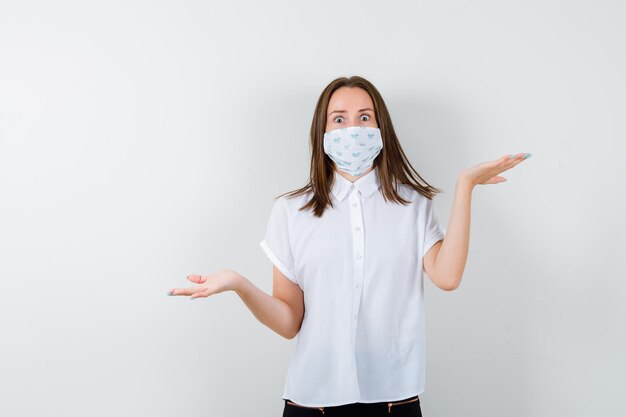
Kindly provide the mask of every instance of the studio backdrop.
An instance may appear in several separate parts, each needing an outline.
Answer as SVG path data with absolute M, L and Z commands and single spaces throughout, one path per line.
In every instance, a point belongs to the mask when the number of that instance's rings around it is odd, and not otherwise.
M 459 289 L 443 292 L 425 277 L 427 337 L 426 391 L 419 397 L 425 417 L 488 416 L 528 417 L 626 415 L 623 399 L 626 341 L 625 219 L 626 91 L 626 4 L 609 0 L 347 1 L 26 1 L 0 1 L 0 416 L 15 417 L 62 416 L 280 416 L 282 388 L 296 339 L 285 339 L 258 321 L 233 291 L 195 300 L 166 296 L 169 288 L 193 286 L 185 276 L 232 268 L 268 293 L 272 293 L 272 266 L 260 247 L 275 196 L 304 185 L 310 172 L 309 131 L 316 101 L 325 85 L 338 76 L 360 75 L 374 83 L 387 103 L 399 140 L 413 166 L 425 180 L 444 191 L 433 200 L 443 227 L 447 228 L 457 175 L 464 168 L 511 153 L 528 152 L 533 156 L 504 175 L 506 183 L 475 186 L 472 197 L 469 259 Z

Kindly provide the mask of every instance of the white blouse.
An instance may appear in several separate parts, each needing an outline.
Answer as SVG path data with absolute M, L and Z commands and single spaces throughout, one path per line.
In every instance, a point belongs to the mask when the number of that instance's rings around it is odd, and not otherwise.
M 305 313 L 287 375 L 282 398 L 307 406 L 334 406 L 357 402 L 366 403 L 398 400 L 421 394 L 425 383 L 425 326 L 423 297 L 424 293 L 422 257 L 438 241 L 445 238 L 432 201 L 404 184 L 399 185 L 399 194 L 413 203 L 406 206 L 383 199 L 376 167 L 353 183 L 336 172 L 331 197 L 334 207 L 328 206 L 320 219 L 308 211 L 297 210 L 311 198 L 312 193 L 291 199 L 283 196 L 275 200 L 270 214 L 265 236 L 260 245 L 271 262 L 288 278 L 303 290 Z

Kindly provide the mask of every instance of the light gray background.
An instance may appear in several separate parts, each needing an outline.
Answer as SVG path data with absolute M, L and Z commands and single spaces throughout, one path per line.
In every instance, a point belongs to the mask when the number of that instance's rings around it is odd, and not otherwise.
M 233 292 L 194 301 L 165 295 L 168 288 L 189 286 L 185 275 L 233 268 L 270 294 L 272 289 L 271 265 L 260 248 L 273 197 L 304 184 L 309 172 L 308 134 L 315 103 L 324 86 L 337 76 L 360 74 L 377 85 L 388 105 L 402 145 L 420 175 L 446 191 L 435 199 L 443 226 L 447 228 L 456 177 L 463 168 L 510 153 L 531 152 L 533 157 L 503 174 L 509 182 L 477 187 L 473 193 L 470 256 L 460 289 L 447 293 L 426 282 L 428 356 L 426 392 L 421 396 L 424 416 L 614 416 L 626 413 L 623 399 L 625 366 L 624 191 L 626 64 L 626 5 L 620 1 L 485 0 L 298 2 L 123 1 L 0 2 L 0 416 L 280 416 L 283 383 L 296 340 L 285 340 L 257 321 Z

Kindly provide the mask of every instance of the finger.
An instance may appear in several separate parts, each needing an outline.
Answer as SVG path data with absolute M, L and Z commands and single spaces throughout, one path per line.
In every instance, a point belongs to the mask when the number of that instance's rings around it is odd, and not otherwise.
M 205 298 L 208 297 L 209 294 L 210 293 L 202 291 L 204 292 L 198 292 L 190 297 L 190 299 L 193 299 L 203 297 Z
M 192 288 L 181 288 L 175 289 L 174 293 L 171 295 L 192 295 L 198 292 L 200 292 L 204 291 L 204 288 L 198 287 L 194 287 Z
M 517 154 L 511 154 L 504 160 L 511 161 L 518 163 L 527 159 L 531 156 L 533 155 L 529 153 L 519 153 Z
M 507 181 L 507 179 L 503 177 L 499 176 L 494 176 L 481 183 L 482 184 L 495 184 Z
M 523 153 L 521 153 L 509 160 L 507 164 L 506 169 L 510 169 L 516 166 L 522 162 L 527 159 L 529 154 Z
M 204 283 L 206 280 L 206 278 L 200 275 L 194 274 L 190 275 L 188 275 L 187 278 L 188 279 L 193 282 L 198 283 Z
M 517 163 L 522 160 L 521 157 L 524 153 L 519 153 L 517 154 L 510 154 L 509 156 L 505 156 L 503 159 L 503 165 L 506 166 L 512 167 L 513 166 Z
M 502 157 L 499 164 L 500 172 L 507 170 L 515 166 L 524 160 L 525 159 L 521 157 L 525 154 L 524 153 L 521 153 L 517 154 L 512 154 L 508 156 Z M 510 156 L 513 156 L 512 159 Z
M 519 157 L 515 157 L 511 159 L 510 159 L 502 164 L 501 163 L 501 168 L 504 170 L 510 169 L 522 161 L 522 159 L 517 158 Z
M 488 163 L 486 163 L 492 167 L 497 167 L 502 168 L 506 167 L 511 166 L 518 160 L 517 155 L 513 154 L 508 154 L 499 158 Z M 522 154 L 517 154 L 520 155 Z

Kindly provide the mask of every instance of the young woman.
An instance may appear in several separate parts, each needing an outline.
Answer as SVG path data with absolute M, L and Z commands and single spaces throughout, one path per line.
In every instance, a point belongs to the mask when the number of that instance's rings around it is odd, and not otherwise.
M 471 195 L 474 185 L 506 182 L 499 174 L 518 164 L 531 154 L 509 155 L 462 170 L 457 179 L 453 205 L 445 237 L 431 199 L 441 190 L 428 184 L 411 166 L 398 141 L 386 106 L 378 90 L 365 78 L 354 76 L 334 79 L 323 91 L 316 106 L 311 128 L 311 161 L 309 182 L 302 188 L 278 196 L 271 210 L 265 236 L 260 245 L 273 265 L 273 295 L 269 296 L 236 271 L 222 270 L 205 276 L 193 275 L 187 276 L 197 286 L 170 290 L 170 294 L 203 297 L 230 290 L 235 291 L 259 321 L 287 339 L 298 337 L 282 397 L 285 402 L 282 416 L 421 416 L 419 396 L 425 389 L 425 328 L 423 294 L 423 271 L 441 289 L 451 291 L 459 286 L 468 255 Z

